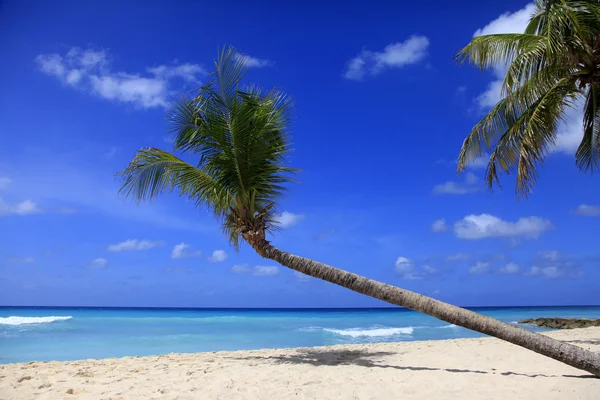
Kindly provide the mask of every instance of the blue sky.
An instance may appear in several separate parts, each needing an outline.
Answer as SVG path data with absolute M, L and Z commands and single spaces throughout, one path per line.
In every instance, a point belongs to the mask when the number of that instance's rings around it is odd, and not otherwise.
M 0 6 L 0 88 L 0 228 L 0 305 L 192 306 L 203 307 L 330 307 L 384 305 L 378 302 L 311 278 L 304 278 L 255 255 L 246 245 L 235 254 L 210 214 L 175 196 L 165 196 L 150 204 L 137 205 L 117 195 L 119 181 L 115 176 L 142 147 L 152 146 L 169 149 L 165 104 L 179 93 L 205 81 L 220 45 L 232 45 L 249 58 L 247 81 L 280 88 L 295 98 L 292 165 L 303 170 L 282 203 L 282 228 L 272 243 L 288 251 L 460 305 L 517 305 L 600 304 L 599 278 L 600 191 L 596 176 L 584 175 L 575 168 L 573 153 L 579 137 L 579 110 L 570 110 L 556 147 L 546 161 L 531 199 L 516 201 L 512 176 L 503 178 L 503 188 L 490 193 L 482 182 L 484 169 L 477 166 L 456 177 L 454 162 L 464 136 L 497 98 L 502 68 L 484 72 L 456 64 L 452 56 L 476 34 L 522 31 L 532 7 L 525 1 L 489 2 L 484 10 L 475 0 L 436 4 L 373 2 L 304 2 L 295 4 L 264 2 L 145 2 L 143 9 L 133 2 L 5 1 Z

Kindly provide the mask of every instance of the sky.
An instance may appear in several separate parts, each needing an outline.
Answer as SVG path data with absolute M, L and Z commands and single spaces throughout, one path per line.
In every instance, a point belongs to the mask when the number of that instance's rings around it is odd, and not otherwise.
M 220 47 L 232 44 L 251 67 L 245 81 L 283 90 L 295 99 L 290 163 L 302 171 L 281 202 L 280 229 L 271 243 L 284 250 L 459 305 L 480 306 L 600 304 L 600 247 L 600 187 L 597 176 L 581 173 L 575 166 L 574 152 L 581 137 L 581 112 L 576 108 L 568 111 L 556 145 L 548 156 L 530 199 L 517 200 L 513 176 L 505 176 L 493 193 L 484 186 L 484 164 L 476 163 L 463 174 L 456 175 L 456 160 L 462 141 L 472 127 L 499 98 L 503 67 L 484 72 L 456 62 L 453 55 L 476 35 L 522 31 L 534 6 L 523 1 L 488 2 L 484 9 L 474 0 L 452 2 L 434 1 L 424 8 L 419 2 L 288 2 L 146 1 L 143 8 L 133 1 L 0 1 L 0 183 L 0 305 L 219 307 L 361 307 L 386 306 L 381 302 L 296 273 L 258 256 L 245 244 L 235 253 L 210 213 L 175 195 L 166 195 L 150 203 L 137 204 L 117 194 L 121 183 L 115 174 L 125 168 L 138 150 L 149 146 L 171 150 L 166 119 L 169 101 L 207 81 Z

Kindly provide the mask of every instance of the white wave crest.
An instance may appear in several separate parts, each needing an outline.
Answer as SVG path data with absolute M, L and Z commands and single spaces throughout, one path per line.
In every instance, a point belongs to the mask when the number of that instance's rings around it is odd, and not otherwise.
M 446 325 L 438 327 L 439 328 L 445 329 L 450 328 L 458 328 L 458 326 L 453 324 L 449 324 L 451 325 Z
M 349 336 L 354 338 L 361 337 L 379 337 L 399 335 L 410 335 L 414 332 L 412 327 L 406 327 L 404 328 L 386 328 L 364 329 L 357 329 L 357 328 L 341 330 L 323 328 L 324 331 L 330 332 L 344 336 Z
M 68 320 L 72 318 L 71 316 L 58 316 L 36 317 L 10 316 L 8 317 L 0 317 L 0 325 L 11 325 L 16 326 L 21 325 L 34 324 L 51 323 L 57 321 L 61 321 Z

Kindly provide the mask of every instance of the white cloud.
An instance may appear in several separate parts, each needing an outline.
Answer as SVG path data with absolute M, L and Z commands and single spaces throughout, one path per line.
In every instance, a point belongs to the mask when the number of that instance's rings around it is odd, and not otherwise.
M 31 200 L 26 200 L 16 203 L 9 203 L 0 198 L 0 216 L 7 216 L 14 215 L 21 216 L 41 213 L 42 211 L 37 205 L 36 203 Z
M 582 97 L 574 102 L 573 106 L 565 110 L 563 119 L 560 123 L 556 140 L 553 147 L 548 150 L 552 153 L 563 153 L 569 155 L 574 155 L 582 140 L 583 136 L 583 118 L 584 102 Z
M 6 177 L 0 177 L 0 190 L 5 189 L 9 186 L 12 181 L 10 178 Z
M 238 53 L 236 56 L 238 59 L 243 61 L 248 68 L 261 68 L 274 65 L 272 61 L 266 59 L 262 59 L 254 57 L 244 54 Z
M 150 78 L 146 78 L 135 75 L 126 74 L 101 76 L 90 76 L 91 87 L 95 94 L 106 99 L 135 104 L 144 108 L 165 107 L 168 105 L 167 96 L 167 82 L 160 79 Z
M 250 272 L 250 269 L 247 264 L 236 264 L 238 265 L 234 265 L 231 269 L 232 272 L 236 274 L 242 274 Z
M 431 230 L 437 233 L 442 232 L 446 232 L 449 228 L 444 218 L 437 220 L 432 224 Z
M 535 8 L 535 4 L 529 3 L 524 8 L 512 13 L 508 12 L 504 13 L 481 29 L 476 30 L 474 37 L 483 35 L 509 33 L 523 33 Z M 489 109 L 502 99 L 501 92 L 502 82 L 506 72 L 506 67 L 503 63 L 494 67 L 493 72 L 495 79 L 488 86 L 485 91 L 476 98 L 477 103 L 481 109 Z
M 32 257 L 22 257 L 20 258 L 12 258 L 8 260 L 10 263 L 21 264 L 34 263 L 35 261 L 36 260 Z
M 256 276 L 274 276 L 278 274 L 280 269 L 276 266 L 255 266 L 254 270 L 253 270 L 252 274 Z
M 391 68 L 400 68 L 404 66 L 417 63 L 426 57 L 429 41 L 427 37 L 418 35 L 414 35 L 403 42 L 398 42 L 387 45 L 382 52 L 372 52 L 364 49 L 359 55 L 349 61 L 343 75 L 344 78 L 352 80 L 361 80 L 368 75 L 373 76 Z
M 437 195 L 450 194 L 459 195 L 473 193 L 479 191 L 479 179 L 475 174 L 471 172 L 467 172 L 462 183 L 452 181 L 448 181 L 442 184 L 435 185 L 433 189 L 433 193 Z
M 215 250 L 209 258 L 208 256 L 208 261 L 216 263 L 225 261 L 228 257 L 228 254 L 223 250 Z
M 188 244 L 184 243 L 180 243 L 180 244 L 175 245 L 173 249 L 171 254 L 171 258 L 175 259 L 179 258 L 183 258 L 185 253 L 186 249 L 190 247 Z
M 595 206 L 583 204 L 580 204 L 574 211 L 574 213 L 579 215 L 586 216 L 600 216 L 600 206 Z
M 447 256 L 445 259 L 445 261 L 450 263 L 454 262 L 465 261 L 471 258 L 471 254 L 465 253 L 457 253 Z
M 162 65 L 150 68 L 149 67 L 147 77 L 137 73 L 129 73 L 112 70 L 107 51 L 103 50 L 96 51 L 91 49 L 84 50 L 74 47 L 63 56 L 56 54 L 42 54 L 36 57 L 36 63 L 42 72 L 56 78 L 66 85 L 71 86 L 105 99 L 132 104 L 141 108 L 164 107 L 168 106 L 168 98 L 175 93 L 173 86 L 176 79 L 186 82 L 198 82 L 198 76 L 206 75 L 204 68 L 196 64 Z
M 189 251 L 190 245 L 182 242 L 182 243 L 175 245 L 173 249 L 171 254 L 171 258 L 175 259 L 186 258 L 196 257 L 200 255 L 201 255 L 201 251 Z
M 304 274 L 297 271 L 293 271 L 293 275 L 295 279 L 299 282 L 306 282 L 310 280 L 312 278 L 309 276 Z
M 75 214 L 78 212 L 77 209 L 71 207 L 65 206 L 64 206 L 57 209 L 56 212 L 60 214 Z
M 245 274 L 250 273 L 255 276 L 274 276 L 279 274 L 279 268 L 276 266 L 255 266 L 254 268 L 250 268 L 247 264 L 238 264 L 231 267 L 231 272 L 235 274 Z M 302 280 L 300 277 L 296 276 L 296 279 Z
M 108 264 L 108 260 L 104 258 L 96 258 L 98 259 L 94 259 L 89 265 L 90 268 L 99 269 L 105 268 Z
M 112 146 L 104 155 L 104 157 L 107 159 L 112 159 L 115 155 L 117 153 L 118 149 L 116 146 Z
M 296 214 L 287 211 L 283 211 L 281 215 L 277 215 L 275 218 L 275 222 L 279 224 L 282 228 L 285 228 L 290 227 L 296 224 L 305 218 L 304 215 Z
M 469 163 L 468 168 L 477 169 L 482 168 L 486 168 L 489 162 L 489 156 L 480 156 Z
M 430 274 L 435 274 L 439 272 L 439 270 L 428 265 L 423 265 L 421 268 L 425 273 Z
M 189 82 L 198 82 L 198 75 L 207 75 L 208 73 L 202 66 L 195 64 L 186 63 L 181 65 L 171 66 L 161 65 L 157 67 L 149 68 L 148 67 L 148 71 L 152 74 L 158 77 L 165 79 L 177 78 L 181 78 Z
M 554 228 L 549 220 L 533 216 L 531 217 L 521 218 L 515 222 L 505 221 L 495 216 L 488 214 L 482 214 L 478 215 L 469 215 L 454 224 L 454 231 L 457 237 L 463 239 L 474 240 L 495 237 L 506 237 L 515 238 L 519 237 L 536 239 L 543 233 Z
M 157 247 L 163 246 L 165 243 L 162 241 L 153 241 L 145 240 L 132 239 L 108 246 L 107 250 L 113 252 L 130 251 L 132 250 L 137 251 L 146 250 Z
M 529 276 L 550 278 L 567 277 L 578 277 L 583 275 L 580 263 L 572 259 L 566 257 L 556 251 L 543 251 L 538 253 L 537 257 L 532 264 L 531 268 L 525 274 Z
M 478 36 L 503 33 L 523 33 L 529 21 L 536 8 L 534 3 L 529 3 L 524 8 L 512 13 L 506 12 L 480 29 L 476 30 L 473 36 Z
M 395 264 L 395 268 L 398 273 L 405 279 L 410 280 L 416 280 L 423 279 L 429 276 L 437 274 L 439 270 L 428 265 L 424 265 L 420 268 L 416 268 L 413 262 L 409 259 L 401 256 L 397 258 Z
M 400 256 L 401 257 L 398 257 L 395 263 L 396 269 L 399 273 L 404 273 L 412 271 L 413 265 L 411 261 L 408 258 Z
M 490 263 L 488 262 L 477 261 L 477 262 L 468 269 L 469 274 L 483 274 L 488 272 L 490 267 Z
M 511 262 L 502 267 L 498 269 L 498 272 L 502 274 L 515 274 L 519 272 L 520 268 L 518 264 Z

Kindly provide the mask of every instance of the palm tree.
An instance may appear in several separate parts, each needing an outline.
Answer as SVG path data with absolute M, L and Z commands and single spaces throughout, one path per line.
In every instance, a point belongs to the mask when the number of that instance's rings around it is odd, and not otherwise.
M 469 62 L 484 70 L 505 64 L 507 70 L 502 86 L 502 98 L 480 122 L 475 125 L 464 141 L 458 159 L 458 172 L 462 171 L 475 159 L 489 155 L 486 177 L 489 188 L 493 187 L 494 182 L 499 183 L 499 174 L 517 172 L 516 190 L 518 195 L 527 196 L 531 191 L 536 179 L 538 165 L 542 163 L 549 150 L 556 141 L 558 129 L 566 111 L 571 108 L 581 109 L 583 103 L 583 137 L 576 154 L 576 164 L 583 171 L 596 171 L 600 166 L 600 0 L 537 0 L 535 10 L 524 33 L 494 34 L 476 37 L 456 55 L 459 60 Z
M 286 135 L 292 103 L 289 97 L 276 90 L 264 91 L 254 86 L 241 89 L 240 82 L 246 70 L 243 58 L 238 57 L 233 49 L 224 49 L 216 63 L 212 81 L 201 88 L 194 99 L 179 101 L 172 116 L 175 149 L 200 158 L 195 166 L 165 151 L 155 148 L 141 149 L 128 167 L 121 173 L 123 180 L 121 192 L 138 200 L 149 200 L 166 191 L 175 191 L 201 206 L 207 206 L 222 223 L 223 230 L 236 250 L 241 241 L 245 241 L 262 257 L 273 260 L 293 270 L 390 303 L 428 314 L 447 322 L 503 339 L 600 376 L 600 356 L 573 345 L 561 342 L 497 320 L 406 290 L 376 281 L 321 263 L 285 252 L 271 245 L 265 235 L 277 227 L 276 214 L 277 202 L 294 170 L 285 165 L 285 155 L 289 149 Z

